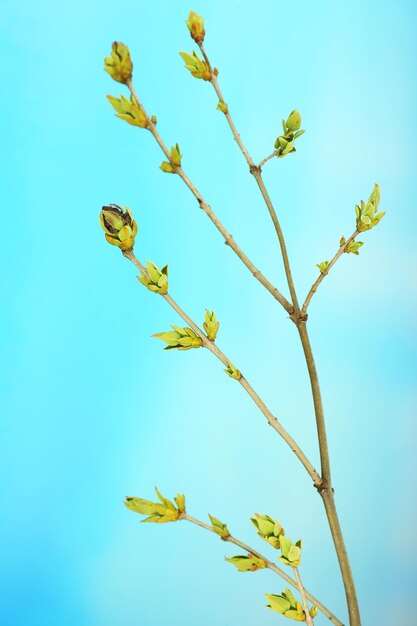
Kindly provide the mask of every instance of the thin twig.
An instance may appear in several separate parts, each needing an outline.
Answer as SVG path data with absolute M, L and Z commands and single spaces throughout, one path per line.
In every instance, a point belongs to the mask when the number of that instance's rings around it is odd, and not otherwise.
M 307 596 L 306 590 L 303 586 L 299 572 L 298 567 L 294 567 L 293 570 L 296 578 L 298 590 L 299 590 L 302 600 L 302 602 L 306 618 L 306 622 L 309 626 L 313 626 L 313 621 L 310 613 L 306 596 Z
M 330 270 L 336 262 L 345 251 L 350 243 L 358 236 L 359 232 L 358 230 L 354 230 L 356 231 L 348 238 L 344 244 L 339 247 L 339 249 L 330 262 L 325 273 L 321 273 L 310 289 L 307 295 L 301 310 L 300 315 L 301 318 L 304 318 L 307 312 L 307 309 L 314 294 L 321 283 L 328 274 Z
M 312 464 L 296 442 L 271 412 L 244 376 L 242 375 L 238 381 L 261 411 L 267 420 L 270 426 L 281 436 L 302 464 L 308 473 L 316 487 L 320 488 L 321 482 L 321 478 Z M 177 313 L 200 338 L 204 346 L 209 350 L 227 367 L 233 361 L 226 356 L 217 346 L 214 342 L 210 341 L 204 333 L 183 310 L 173 298 L 168 294 L 162 294 L 163 297 Z M 147 270 L 135 256 L 133 249 L 123 251 L 123 255 L 128 259 L 143 273 L 147 276 Z
M 221 539 L 227 542 L 231 543 L 241 548 L 245 551 L 262 560 L 266 563 L 266 567 L 284 579 L 288 584 L 301 591 L 298 581 L 293 579 L 284 571 L 260 553 L 231 535 Z M 305 595 L 331 622 L 337 626 L 343 626 L 342 622 L 328 609 L 309 592 L 302 587 Z M 213 527 L 184 513 L 180 518 L 203 528 L 215 534 Z M 296 576 L 297 578 L 297 572 L 295 572 Z
M 279 241 L 285 272 L 294 310 L 292 317 L 293 321 L 298 318 L 299 311 L 299 307 L 291 271 L 285 240 L 283 234 L 275 209 L 263 182 L 261 170 L 254 162 L 243 142 L 236 128 L 227 105 L 227 107 L 224 114 L 231 130 L 234 138 L 244 156 L 250 171 L 257 183 L 265 202 L 269 212 Z M 218 83 L 216 74 L 213 70 L 202 43 L 198 43 L 201 52 L 211 72 L 211 77 L 210 81 L 220 101 L 225 102 L 224 98 Z
M 273 204 L 267 191 L 263 180 L 261 171 L 256 167 L 252 172 L 252 173 L 257 183 L 268 209 L 278 237 L 287 281 L 294 309 L 292 320 L 297 319 L 299 315 L 299 307 L 297 295 L 295 289 L 289 258 L 283 233 L 276 213 Z
M 266 162 L 267 162 L 278 155 L 278 150 L 274 150 L 271 154 L 266 157 L 259 163 L 258 167 L 261 171 Z
M 180 166 L 173 166 L 175 172 L 180 177 L 190 190 L 199 203 L 201 209 L 203 210 L 223 236 L 226 244 L 232 249 L 258 281 L 265 287 L 291 316 L 293 312 L 293 308 L 291 304 L 285 297 L 263 274 L 252 262 L 237 244 L 232 236 L 226 229 L 215 214 L 210 206 L 204 199 L 200 192 L 188 177 Z M 159 134 L 154 123 L 145 110 L 130 80 L 127 80 L 126 84 L 138 105 L 143 111 L 147 119 L 148 128 L 168 160 L 170 161 L 171 157 L 170 152 Z

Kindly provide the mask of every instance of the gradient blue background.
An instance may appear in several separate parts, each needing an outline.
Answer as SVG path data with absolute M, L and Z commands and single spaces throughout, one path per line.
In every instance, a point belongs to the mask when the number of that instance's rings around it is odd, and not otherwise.
M 267 164 L 265 178 L 279 211 L 301 296 L 318 274 L 314 264 L 331 256 L 342 234 L 349 235 L 354 225 L 354 204 L 379 181 L 387 215 L 379 227 L 366 235 L 360 257 L 344 257 L 313 301 L 309 325 L 322 383 L 337 500 L 356 579 L 365 625 L 417 625 L 415 609 L 416 557 L 415 448 L 416 250 L 415 237 L 416 59 L 414 1 L 232 2 L 137 2 L 29 0 L 1 5 L 2 251 L 2 363 L 0 487 L 1 507 L 0 623 L 5 626 L 201 626 L 272 625 L 283 619 L 265 610 L 263 592 L 279 593 L 284 585 L 271 571 L 243 576 L 221 560 L 237 551 L 190 524 L 144 525 L 122 505 L 125 494 L 152 497 L 154 483 L 168 496 L 185 491 L 190 513 L 204 519 L 207 511 L 226 521 L 236 535 L 266 552 L 247 520 L 253 510 L 279 517 L 291 537 L 304 539 L 303 575 L 306 586 L 345 619 L 344 596 L 322 506 L 305 473 L 238 386 L 224 375 L 218 362 L 204 351 L 166 354 L 150 335 L 180 321 L 169 307 L 137 284 L 134 268 L 106 243 L 96 220 L 101 205 L 112 201 L 132 206 L 139 224 L 137 256 L 170 266 L 172 296 L 199 322 L 206 307 L 215 309 L 221 322 L 220 343 L 314 460 L 318 464 L 311 396 L 296 331 L 282 311 L 228 249 L 180 180 L 159 172 L 161 154 L 149 135 L 115 119 L 104 95 L 124 91 L 101 70 L 114 38 L 129 44 L 134 61 L 136 86 L 167 143 L 181 142 L 185 168 L 237 240 L 272 281 L 284 286 L 279 254 L 267 212 L 230 135 L 209 85 L 192 79 L 183 68 L 177 50 L 193 48 L 183 21 L 191 7 L 206 16 L 207 52 L 220 70 L 221 85 L 239 130 L 257 161 L 270 152 L 282 118 L 298 106 L 306 130 L 296 155 Z

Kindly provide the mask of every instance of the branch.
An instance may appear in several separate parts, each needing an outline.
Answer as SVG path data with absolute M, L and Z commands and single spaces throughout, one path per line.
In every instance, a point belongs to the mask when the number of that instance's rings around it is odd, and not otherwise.
M 302 602 L 308 626 L 313 626 L 313 622 L 310 613 L 307 600 L 306 598 L 307 594 L 305 589 L 303 586 L 299 572 L 298 567 L 294 567 L 293 570 L 296 578 L 298 590 L 299 590 L 302 600 Z
M 181 166 L 173 166 L 174 171 L 184 182 L 197 200 L 201 208 L 206 214 L 217 228 L 224 238 L 226 244 L 231 247 L 236 254 L 246 266 L 253 275 L 272 295 L 283 307 L 291 316 L 293 312 L 293 308 L 290 303 L 284 296 L 256 267 L 234 240 L 231 234 L 225 228 L 203 197 L 199 191 L 185 173 Z M 171 155 L 167 147 L 156 129 L 155 124 L 146 112 L 133 86 L 132 82 L 129 79 L 126 84 L 130 91 L 132 96 L 144 113 L 147 119 L 148 126 L 147 127 L 155 139 L 169 162 L 171 159 Z
M 345 251 L 350 243 L 358 236 L 359 232 L 358 230 L 354 230 L 356 231 L 348 238 L 344 244 L 339 247 L 339 249 L 330 262 L 325 273 L 321 273 L 310 289 L 307 295 L 304 303 L 301 310 L 300 314 L 301 320 L 306 318 L 307 309 L 314 294 L 321 283 L 328 274 L 330 270 L 336 262 Z
M 336 509 L 331 483 L 330 464 L 325 421 L 318 376 L 305 322 L 307 317 L 301 315 L 284 238 L 274 207 L 264 184 L 260 167 L 255 165 L 237 132 L 227 106 L 225 113 L 224 113 L 234 137 L 248 164 L 249 168 L 257 183 L 268 209 L 278 237 L 289 289 L 294 309 L 291 318 L 295 323 L 299 333 L 305 356 L 312 390 L 320 452 L 322 479 L 318 490 L 323 500 L 337 555 L 345 588 L 350 620 L 350 626 L 360 626 L 361 621 L 355 587 L 352 573 Z M 202 44 L 198 44 L 211 73 L 211 82 L 220 100 L 226 102 L 218 85 L 216 73 L 212 71 L 210 62 Z M 339 249 L 339 253 L 329 266 L 333 265 L 341 253 Z M 357 233 L 346 242 L 346 246 L 357 234 Z M 319 276 L 320 282 L 324 278 Z
M 278 150 L 274 150 L 271 154 L 266 157 L 259 163 L 258 167 L 261 171 L 262 169 L 262 168 L 265 164 L 267 162 L 278 155 Z
M 307 457 L 296 442 L 271 412 L 243 375 L 238 381 L 263 414 L 271 427 L 281 436 L 294 453 L 306 470 L 313 481 L 316 488 L 320 489 L 322 482 L 321 478 Z M 160 294 L 177 313 L 182 318 L 201 340 L 204 346 L 210 351 L 227 367 L 232 361 L 216 346 L 214 342 L 210 341 L 205 334 L 182 309 L 169 294 Z M 122 252 L 124 256 L 128 259 L 142 272 L 147 276 L 147 270 L 135 256 L 133 248 Z
M 308 370 L 312 391 L 319 443 L 322 475 L 322 483 L 318 491 L 323 501 L 342 576 L 348 607 L 350 626 L 360 626 L 361 622 L 358 603 L 353 576 L 334 500 L 334 492 L 332 487 L 330 462 L 323 406 L 317 371 L 305 322 L 300 322 L 297 326 L 303 348 Z
M 293 280 L 285 241 L 281 227 L 275 210 L 272 202 L 263 182 L 260 166 L 256 166 L 253 160 L 240 137 L 237 131 L 229 111 L 228 105 L 224 113 L 235 140 L 244 156 L 250 171 L 257 183 L 265 202 L 271 217 L 279 242 L 288 285 L 294 310 L 292 319 L 298 319 L 299 307 Z M 202 43 L 198 43 L 201 52 L 211 72 L 211 77 L 210 81 L 220 101 L 225 102 L 223 95 L 218 84 L 216 73 L 212 69 L 212 67 Z
M 266 563 L 266 567 L 277 574 L 295 588 L 299 589 L 301 594 L 300 586 L 297 581 L 293 579 L 284 571 L 260 553 L 234 537 L 230 535 L 222 539 L 227 542 L 231 543 L 241 548 L 245 551 L 264 561 Z M 342 622 L 309 592 L 301 586 L 305 595 L 331 622 L 337 626 L 343 626 Z M 201 527 L 217 535 L 213 527 L 186 514 L 184 514 L 181 518 Z M 294 569 L 297 578 L 298 572 Z M 305 615 L 309 615 L 307 611 Z

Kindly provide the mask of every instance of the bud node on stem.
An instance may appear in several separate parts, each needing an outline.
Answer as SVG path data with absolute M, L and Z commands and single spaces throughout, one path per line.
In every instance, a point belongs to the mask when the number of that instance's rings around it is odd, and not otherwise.
M 318 484 L 315 483 L 314 486 L 318 492 L 319 494 L 328 489 L 328 485 L 327 481 L 323 480 L 320 480 L 322 481 Z

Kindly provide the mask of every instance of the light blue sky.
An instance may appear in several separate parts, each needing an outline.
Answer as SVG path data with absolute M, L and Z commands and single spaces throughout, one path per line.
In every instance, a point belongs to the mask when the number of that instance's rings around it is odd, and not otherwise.
M 221 86 L 242 137 L 257 161 L 271 151 L 283 116 L 299 107 L 306 130 L 296 155 L 267 164 L 264 176 L 281 217 L 299 293 L 304 296 L 317 274 L 315 264 L 333 255 L 341 235 L 348 236 L 354 227 L 354 204 L 379 181 L 386 218 L 365 237 L 360 256 L 343 258 L 313 300 L 309 324 L 324 396 L 337 501 L 356 578 L 365 624 L 414 626 L 417 541 L 415 532 L 416 344 L 415 158 L 416 150 L 416 11 L 414 2 L 263 0 L 257 3 L 205 1 L 191 7 L 187 2 L 26 1 L 1 3 L 1 71 L 4 95 L 0 103 L 2 191 L 2 362 L 0 484 L 1 510 L 0 623 L 5 626 L 212 626 L 278 625 L 284 619 L 265 610 L 263 593 L 280 593 L 284 587 L 273 573 L 237 574 L 222 558 L 236 552 L 199 529 L 182 524 L 144 525 L 122 505 L 125 494 L 152 497 L 154 483 L 168 496 L 185 491 L 191 515 L 204 519 L 208 511 L 226 522 L 237 537 L 267 552 L 247 520 L 255 510 L 280 518 L 290 537 L 304 539 L 303 578 L 307 586 L 345 620 L 344 596 L 321 503 L 304 473 L 240 388 L 204 350 L 164 353 L 151 335 L 180 321 L 167 305 L 137 284 L 134 268 L 106 243 L 96 220 L 102 203 L 130 204 L 138 221 L 137 256 L 170 266 L 170 292 L 200 324 L 206 307 L 215 309 L 221 323 L 218 341 L 317 464 L 318 458 L 309 386 L 295 330 L 269 294 L 263 291 L 224 243 L 179 179 L 159 172 L 161 155 L 150 136 L 115 119 L 104 95 L 126 93 L 103 72 L 102 61 L 116 38 L 131 46 L 136 87 L 167 143 L 180 142 L 184 167 L 241 246 L 272 281 L 284 289 L 284 277 L 270 220 L 207 84 L 189 77 L 177 52 L 193 48 L 184 23 L 190 7 L 206 16 L 206 47 L 220 74 Z

